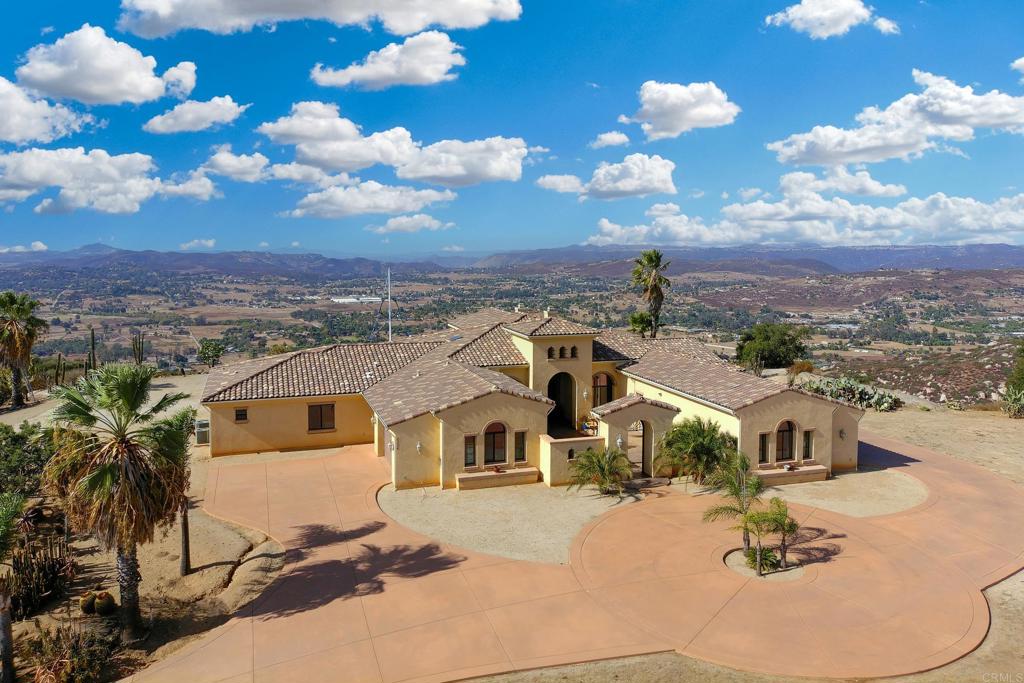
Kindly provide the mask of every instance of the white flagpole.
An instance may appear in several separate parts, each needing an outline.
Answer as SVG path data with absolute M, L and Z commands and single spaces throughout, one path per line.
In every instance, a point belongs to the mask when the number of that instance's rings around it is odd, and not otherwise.
M 392 342 L 392 310 L 391 287 L 391 274 L 390 267 L 388 267 L 387 276 L 388 318 L 388 341 Z

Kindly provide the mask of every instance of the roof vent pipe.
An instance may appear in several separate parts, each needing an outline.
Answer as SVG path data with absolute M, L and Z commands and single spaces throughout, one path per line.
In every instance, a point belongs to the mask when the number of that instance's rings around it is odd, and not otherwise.
M 546 307 L 543 311 L 543 317 L 545 318 L 549 318 L 550 316 L 550 310 L 547 308 Z

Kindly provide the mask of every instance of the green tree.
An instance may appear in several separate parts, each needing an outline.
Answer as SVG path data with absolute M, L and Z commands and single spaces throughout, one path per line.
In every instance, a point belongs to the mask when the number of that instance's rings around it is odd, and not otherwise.
M 18 429 L 5 425 L 0 425 L 0 491 L 19 493 L 26 496 L 34 495 L 38 490 L 43 469 L 52 454 L 52 442 L 47 431 L 42 429 L 39 424 L 24 422 Z
M 624 488 L 623 482 L 632 479 L 632 466 L 626 454 L 618 449 L 603 449 L 599 452 L 589 448 L 570 461 L 570 482 L 569 489 L 580 488 L 591 485 L 596 486 L 601 494 L 621 494 Z
M 732 528 L 743 532 L 746 544 L 749 546 L 749 538 L 752 534 L 755 538 L 755 569 L 757 576 L 762 577 L 764 572 L 763 561 L 763 537 L 770 533 L 773 527 L 772 518 L 767 512 L 755 510 L 750 510 L 738 518 L 740 522 Z M 743 552 L 746 553 L 750 550 L 748 546 Z
M 216 366 L 225 352 L 226 348 L 223 342 L 211 339 L 202 339 L 200 343 L 197 355 L 200 361 L 210 366 L 211 368 Z
M 660 449 L 667 463 L 677 467 L 685 474 L 690 476 L 696 484 L 701 485 L 715 470 L 719 468 L 736 445 L 735 438 L 721 430 L 717 422 L 696 417 L 686 419 L 674 426 L 663 436 Z
M 1024 342 L 1020 342 L 1017 348 L 1017 358 L 1013 369 L 1007 380 L 1006 385 L 1008 390 L 1012 390 L 1024 391 Z
M 25 373 L 30 365 L 32 348 L 40 336 L 48 327 L 48 322 L 34 315 L 41 302 L 31 299 L 26 294 L 17 294 L 11 290 L 0 293 L 0 362 L 11 370 L 11 397 L 12 407 L 19 408 L 24 406 Z
M 725 502 L 709 507 L 703 514 L 704 521 L 709 522 L 725 519 L 737 519 L 741 520 L 758 506 L 765 487 L 761 478 L 752 473 L 749 458 L 742 453 L 734 452 L 709 476 L 706 482 L 709 488 L 721 494 Z M 743 527 L 743 547 L 745 554 L 750 548 L 750 529 Z
M 12 609 L 11 596 L 0 591 L 0 683 L 15 683 L 14 644 L 12 628 Z M 3 561 L 14 546 L 17 526 L 25 500 L 20 494 L 9 492 L 0 493 L 0 561 Z
M 790 541 L 800 529 L 799 523 L 790 516 L 787 503 L 779 497 L 773 497 L 769 502 L 767 514 L 770 532 L 778 535 L 780 540 L 779 547 L 781 565 L 782 569 L 788 568 L 787 557 L 788 546 Z
M 641 311 L 630 314 L 629 319 L 629 327 L 630 331 L 639 334 L 643 339 L 652 329 L 652 321 L 650 313 L 646 311 Z
M 188 442 L 177 418 L 158 417 L 187 396 L 181 393 L 165 394 L 153 402 L 149 401 L 155 368 L 130 364 L 111 364 L 69 386 L 55 388 L 54 395 L 59 403 L 53 414 L 55 453 L 45 468 L 44 480 L 61 501 L 73 527 L 92 534 L 106 547 L 116 549 L 117 578 L 121 596 L 122 636 L 127 643 L 138 639 L 143 632 L 139 602 L 140 573 L 136 546 L 151 542 L 157 528 L 173 523 L 188 485 Z
M 737 359 L 747 368 L 774 368 L 789 367 L 797 360 L 807 355 L 807 348 L 803 341 L 809 337 L 809 328 L 779 323 L 760 323 L 743 332 L 737 345 Z
M 634 266 L 632 272 L 632 283 L 641 289 L 641 296 L 647 304 L 651 320 L 650 337 L 656 339 L 660 321 L 660 315 L 665 296 L 664 289 L 671 286 L 671 281 L 664 275 L 671 262 L 664 261 L 662 252 L 655 250 L 645 250 L 634 261 Z

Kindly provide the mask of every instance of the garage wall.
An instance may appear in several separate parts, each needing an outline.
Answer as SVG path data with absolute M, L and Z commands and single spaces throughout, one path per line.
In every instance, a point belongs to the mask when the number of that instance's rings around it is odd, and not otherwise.
M 326 397 L 214 403 L 206 404 L 210 412 L 211 428 L 211 456 L 269 451 L 311 449 L 373 442 L 372 412 L 361 395 L 340 395 Z M 335 429 L 312 432 L 308 430 L 308 405 L 333 403 L 335 407 Z M 248 420 L 242 424 L 234 422 L 236 408 L 245 408 L 248 412 Z

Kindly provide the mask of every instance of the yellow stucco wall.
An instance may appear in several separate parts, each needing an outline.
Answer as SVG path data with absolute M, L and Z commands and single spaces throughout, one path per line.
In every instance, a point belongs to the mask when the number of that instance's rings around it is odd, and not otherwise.
M 722 430 L 738 437 L 740 436 L 740 421 L 735 415 L 689 399 L 657 386 L 631 377 L 627 377 L 627 392 L 640 394 L 648 398 L 663 401 L 680 409 L 673 421 L 678 422 L 696 417 L 717 422 Z
M 437 418 L 430 414 L 425 414 L 389 428 L 387 435 L 387 449 L 391 455 L 391 467 L 393 483 L 396 489 L 401 489 L 436 485 L 440 482 L 441 442 L 441 426 Z M 394 449 L 389 448 L 393 440 Z
M 206 405 L 210 412 L 211 428 L 211 455 L 216 456 L 252 452 L 306 449 L 368 443 L 373 441 L 371 410 L 361 395 L 340 395 L 326 397 L 283 399 L 237 402 L 211 403 Z M 308 430 L 308 404 L 335 403 L 335 429 L 312 432 Z M 236 408 L 247 408 L 249 419 L 244 423 L 236 423 L 234 417 Z
M 456 486 L 456 475 L 466 471 L 478 471 L 484 469 L 484 429 L 493 422 L 501 422 L 506 427 L 506 466 L 514 467 L 514 432 L 526 430 L 526 462 L 518 465 L 538 467 L 539 461 L 539 448 L 538 437 L 546 431 L 549 405 L 537 401 L 495 393 L 439 413 L 438 417 L 443 421 L 442 438 L 443 463 L 441 463 L 442 485 L 447 488 Z M 464 438 L 469 435 L 477 435 L 477 466 L 468 470 L 464 465 Z
M 859 421 L 863 415 L 863 411 L 843 406 L 839 406 L 833 417 L 832 464 L 833 471 L 853 470 L 857 468 Z
M 548 384 L 552 377 L 560 372 L 567 372 L 573 377 L 575 386 L 575 405 L 573 409 L 575 416 L 575 424 L 579 424 L 579 419 L 590 411 L 589 399 L 593 374 L 592 352 L 593 336 L 586 335 L 526 338 L 511 334 L 511 340 L 530 363 L 529 381 L 528 386 L 546 396 L 548 395 Z M 574 345 L 577 349 L 577 358 L 557 358 L 561 346 L 571 350 Z M 549 347 L 554 347 L 556 358 L 548 360 L 547 353 Z M 588 399 L 583 398 L 584 389 L 588 394 Z
M 529 385 L 530 368 L 527 366 L 519 366 L 517 367 L 500 367 L 490 368 L 500 372 L 514 379 L 524 385 Z
M 600 450 L 606 447 L 606 442 L 604 438 L 598 436 L 555 440 L 545 433 L 538 438 L 539 452 L 539 466 L 543 481 L 549 486 L 562 486 L 570 483 L 570 462 L 568 458 L 568 453 L 571 448 L 576 455 L 589 449 Z
M 764 432 L 771 433 L 769 440 L 769 463 L 776 463 L 776 446 L 775 431 L 784 420 L 794 421 L 797 431 L 795 447 L 798 462 L 803 456 L 803 431 L 814 430 L 813 459 L 815 463 L 823 465 L 831 471 L 837 454 L 846 469 L 856 467 L 857 421 L 861 413 L 838 404 L 794 391 L 786 391 L 736 411 L 741 419 L 740 449 L 748 455 L 755 465 L 758 460 L 758 435 Z M 838 431 L 841 427 L 846 431 L 846 439 L 838 440 Z M 840 424 L 835 424 L 837 417 Z

